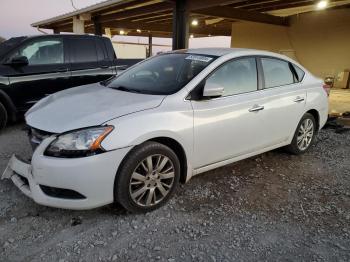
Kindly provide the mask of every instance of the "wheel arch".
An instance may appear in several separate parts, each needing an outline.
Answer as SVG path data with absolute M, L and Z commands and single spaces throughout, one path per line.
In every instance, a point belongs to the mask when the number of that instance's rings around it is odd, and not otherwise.
M 184 147 L 176 139 L 166 136 L 156 136 L 158 137 L 154 137 L 146 139 L 139 143 L 137 143 L 137 146 L 141 146 L 143 144 L 147 142 L 156 142 L 164 145 L 172 149 L 179 159 L 181 172 L 180 170 L 180 181 L 181 183 L 185 183 L 189 180 L 188 173 L 188 160 Z M 117 175 L 120 171 L 121 167 L 122 167 L 124 162 L 127 158 L 130 153 L 132 152 L 134 147 L 132 147 L 129 151 L 124 157 L 122 161 L 117 170 Z
M 180 182 L 184 184 L 187 180 L 187 175 L 188 165 L 186 153 L 182 145 L 176 140 L 172 138 L 162 136 L 164 137 L 158 137 L 152 138 L 144 142 L 151 141 L 156 142 L 164 145 L 172 149 L 179 159 L 181 172 L 180 173 Z
M 318 131 L 320 127 L 320 116 L 319 112 L 315 109 L 311 109 L 306 112 L 307 113 L 311 114 L 314 118 L 316 123 L 317 129 Z

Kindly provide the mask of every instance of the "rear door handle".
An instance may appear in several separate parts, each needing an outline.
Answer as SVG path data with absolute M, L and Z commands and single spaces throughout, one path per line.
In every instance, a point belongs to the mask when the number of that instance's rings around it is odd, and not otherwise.
M 99 67 L 102 69 L 106 69 L 110 67 L 107 65 L 103 65 Z
M 298 103 L 303 101 L 306 100 L 302 97 L 299 97 L 299 96 L 295 98 L 294 101 L 294 102 Z
M 249 109 L 249 112 L 255 112 L 259 111 L 264 110 L 264 106 L 254 105 L 253 107 Z

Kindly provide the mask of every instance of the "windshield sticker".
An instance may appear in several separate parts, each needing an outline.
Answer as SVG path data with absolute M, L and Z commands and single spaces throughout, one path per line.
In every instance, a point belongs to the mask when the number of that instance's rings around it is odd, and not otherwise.
M 199 61 L 208 63 L 209 62 L 214 58 L 210 57 L 196 55 L 190 55 L 185 58 L 187 60 Z

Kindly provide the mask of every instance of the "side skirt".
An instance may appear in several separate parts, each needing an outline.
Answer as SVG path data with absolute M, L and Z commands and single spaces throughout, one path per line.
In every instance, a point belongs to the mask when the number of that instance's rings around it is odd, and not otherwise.
M 250 153 L 242 155 L 229 159 L 212 164 L 198 168 L 193 171 L 193 176 L 197 175 L 204 172 L 230 164 L 247 158 L 264 153 L 272 150 L 278 148 L 288 145 L 289 144 L 288 140 L 286 143 L 284 140 L 284 142 L 273 146 L 267 147 L 257 151 Z

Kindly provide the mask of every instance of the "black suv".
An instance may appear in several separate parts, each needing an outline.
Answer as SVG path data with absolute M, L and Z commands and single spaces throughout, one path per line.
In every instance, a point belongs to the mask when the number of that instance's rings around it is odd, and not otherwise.
M 129 60 L 117 59 L 110 39 L 104 37 L 89 35 L 66 35 L 59 34 L 55 35 L 44 35 L 28 37 L 20 37 L 12 38 L 4 42 L 0 43 L 0 129 L 3 128 L 8 120 L 14 121 L 18 115 L 21 115 L 40 99 L 48 95 L 61 90 L 77 86 L 101 81 L 107 79 L 116 74 L 118 65 L 124 68 L 138 61 L 139 60 Z

